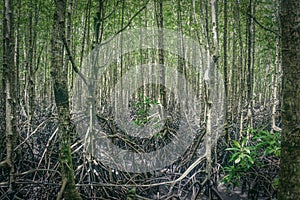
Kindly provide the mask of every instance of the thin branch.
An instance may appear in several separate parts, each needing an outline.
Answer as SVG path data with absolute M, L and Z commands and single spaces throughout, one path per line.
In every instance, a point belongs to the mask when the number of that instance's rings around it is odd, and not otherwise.
M 172 181 L 168 181 L 156 183 L 148 184 L 115 184 L 99 183 L 81 184 L 77 184 L 75 185 L 79 187 L 84 186 L 91 185 L 116 187 L 122 187 L 120 186 L 131 187 L 151 187 L 163 185 L 168 184 L 173 184 L 178 182 L 182 180 L 199 164 L 203 161 L 204 161 L 206 157 L 205 156 L 207 155 L 203 155 L 203 156 L 198 158 L 180 177 Z
M 0 164 L 0 168 L 3 167 L 7 167 L 8 166 L 8 162 L 6 158 L 5 160 L 1 161 Z
M 117 2 L 114 6 L 114 9 L 110 12 L 112 13 L 110 13 L 106 16 L 105 16 L 102 18 L 100 18 L 100 21 L 103 21 L 107 19 L 111 16 L 113 15 L 111 14 L 115 14 L 113 13 L 117 10 L 116 9 L 121 1 L 120 0 L 118 1 Z
M 65 36 L 63 32 L 62 36 L 62 40 L 67 52 L 67 54 L 71 63 L 72 67 L 72 68 L 82 79 L 87 86 L 88 86 L 88 83 L 85 76 L 82 74 L 76 65 L 73 58 L 67 42 Z
M 60 172 L 58 170 L 52 169 L 40 169 L 36 168 L 38 169 L 31 169 L 28 171 L 22 172 L 14 175 L 18 176 L 22 176 L 37 172 L 37 171 L 41 171 L 52 172 L 56 173 L 60 176 L 62 176 Z
M 62 34 L 62 40 L 67 52 L 67 54 L 71 63 L 72 67 L 72 68 L 82 79 L 87 86 L 89 85 L 86 79 L 86 78 L 80 71 L 76 65 L 73 58 L 69 47 L 64 34 Z M 136 13 L 131 17 L 127 24 L 113 35 L 110 39 L 105 42 L 100 44 L 100 46 L 102 46 L 108 43 L 113 39 L 120 33 L 126 29 L 128 27 L 129 27 L 134 18 L 144 10 L 147 6 L 150 0 L 147 0 L 147 1 L 143 7 Z
M 281 38 L 281 35 L 280 35 L 275 31 L 268 28 L 261 24 L 255 17 L 250 14 L 246 14 L 253 19 L 255 23 L 259 25 L 259 27 L 260 27 L 265 30 L 274 34 L 280 38 Z
M 67 184 L 67 179 L 63 179 L 62 185 L 60 190 L 57 196 L 56 200 L 61 200 L 63 196 L 64 191 Z
M 15 147 L 14 151 L 15 151 L 21 146 L 29 140 L 31 136 L 35 134 L 39 129 L 40 128 L 49 121 L 56 118 L 52 117 L 51 117 L 47 119 L 38 125 L 36 129 L 29 135 L 16 147 Z
M 138 10 L 138 12 L 133 15 L 125 26 L 118 31 L 109 39 L 104 42 L 99 44 L 99 46 L 102 46 L 108 43 L 112 40 L 119 34 L 125 30 L 125 29 L 131 25 L 131 23 L 135 17 L 143 11 L 147 6 L 150 0 L 147 0 L 147 1 L 143 7 Z

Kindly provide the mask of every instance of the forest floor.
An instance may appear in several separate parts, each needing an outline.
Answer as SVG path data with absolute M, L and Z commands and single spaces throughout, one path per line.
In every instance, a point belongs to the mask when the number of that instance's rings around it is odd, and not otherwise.
M 218 188 L 217 188 L 219 193 L 221 196 L 223 200 L 244 200 L 248 199 L 247 195 L 246 193 L 242 193 L 242 192 L 241 188 L 237 187 L 233 189 L 227 189 L 225 185 L 221 184 L 219 184 Z

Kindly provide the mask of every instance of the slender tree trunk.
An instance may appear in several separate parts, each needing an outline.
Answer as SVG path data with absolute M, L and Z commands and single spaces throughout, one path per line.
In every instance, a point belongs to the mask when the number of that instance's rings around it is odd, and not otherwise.
M 246 30 L 247 32 L 247 106 L 247 124 L 248 128 L 252 127 L 252 113 L 253 83 L 253 75 L 254 55 L 254 23 L 252 18 L 253 8 L 253 4 L 252 0 L 249 0 L 248 8 L 247 15 L 248 13 L 247 20 Z M 249 129 L 247 132 L 247 137 L 249 137 Z
M 73 52 L 71 46 L 72 48 L 72 16 L 73 4 L 73 0 L 69 0 L 68 2 L 67 9 L 66 31 L 66 40 L 67 44 L 69 47 L 71 52 L 72 52 L 74 56 L 76 54 Z M 69 61 L 68 57 L 65 57 L 65 63 L 64 65 L 67 69 L 68 67 L 67 75 L 68 73 L 68 84 L 70 88 L 70 97 L 72 98 L 73 79 L 74 72 L 72 68 L 72 66 L 68 65 L 68 61 Z M 72 101 L 69 102 L 72 103 Z M 72 105 L 71 106 L 72 108 Z
M 32 130 L 31 124 L 34 116 L 35 104 L 35 72 L 36 72 L 34 64 L 35 64 L 36 46 L 36 37 L 37 33 L 36 27 L 37 23 L 37 19 L 36 15 L 37 15 L 36 3 L 35 2 L 34 4 L 32 0 L 30 2 L 30 6 L 28 30 L 29 33 L 28 38 L 28 49 L 27 56 L 28 54 L 27 63 L 28 81 L 27 85 L 28 93 L 27 91 L 28 96 L 26 98 L 26 105 L 28 116 L 28 125 L 27 134 L 29 135 Z
M 227 1 L 224 1 L 224 18 L 223 37 L 223 49 L 224 57 L 223 61 L 224 77 L 224 84 L 226 100 L 225 119 L 224 125 L 225 131 L 225 137 L 228 144 L 230 141 L 230 137 L 228 129 L 228 127 L 229 119 L 228 121 L 229 115 L 229 108 L 230 104 L 229 99 L 229 84 L 228 75 L 227 56 L 227 26 L 228 22 L 227 15 Z
M 70 121 L 69 96 L 68 92 L 67 67 L 63 65 L 63 47 L 62 37 L 64 33 L 65 28 L 65 24 L 66 0 L 58 0 L 55 2 L 56 10 L 54 16 L 54 22 L 52 36 L 52 58 L 51 63 L 52 67 L 51 76 L 52 74 L 54 92 L 58 115 L 59 138 L 60 144 L 60 165 L 62 177 L 62 186 L 60 191 L 56 199 L 62 199 L 63 196 L 67 200 L 72 200 L 81 199 L 79 194 L 75 187 L 74 173 L 73 168 L 71 151 L 70 144 L 70 136 L 71 132 Z
M 212 51 L 213 53 L 212 58 L 213 56 L 213 61 L 215 65 L 216 68 L 218 68 L 219 51 L 218 38 L 218 32 L 217 15 L 217 9 L 216 11 L 217 5 L 217 0 L 211 0 L 211 10 L 212 24 L 213 42 Z
M 211 10 L 212 29 L 213 37 L 213 44 L 211 47 L 209 41 L 208 20 L 206 23 L 206 34 L 207 40 L 206 44 L 207 52 L 207 58 L 208 60 L 206 70 L 204 77 L 205 99 L 206 113 L 205 117 L 206 125 L 206 136 L 205 140 L 206 156 L 206 172 L 208 187 L 208 194 L 210 200 L 212 198 L 211 187 L 212 183 L 211 179 L 212 161 L 212 140 L 211 142 L 212 134 L 211 130 L 212 124 L 211 125 L 212 109 L 212 97 L 211 95 L 214 85 L 213 85 L 215 77 L 214 78 L 215 73 L 214 71 L 218 66 L 219 53 L 218 42 L 218 35 L 217 12 L 217 0 L 210 0 Z M 212 64 L 210 61 L 211 54 L 209 53 L 212 49 Z M 206 6 L 206 16 L 208 19 L 208 9 Z
M 158 35 L 158 56 L 159 62 L 158 62 L 161 67 L 160 77 L 161 85 L 160 84 L 158 90 L 160 93 L 159 97 L 160 96 L 162 100 L 162 104 L 165 109 L 167 105 L 167 103 L 166 92 L 163 86 L 165 85 L 165 76 L 164 57 L 164 40 L 163 21 L 163 0 L 156 0 L 156 11 L 157 17 Z M 164 115 L 164 111 L 162 111 L 163 117 Z
M 278 35 L 276 37 L 276 42 L 275 51 L 276 55 L 275 60 L 275 72 L 273 76 L 272 86 L 273 88 L 273 99 L 272 104 L 273 102 L 272 109 L 272 122 L 271 120 L 272 126 L 272 130 L 275 131 L 280 131 L 281 129 L 276 125 L 277 113 L 277 107 L 279 103 L 278 103 L 279 101 L 277 96 L 278 94 L 278 81 L 279 77 L 278 77 L 280 65 L 279 56 L 280 44 L 279 43 L 280 40 L 279 35 L 280 34 L 279 29 L 279 0 L 277 0 L 276 3 L 276 21 L 277 31 L 276 31 Z
M 16 15 L 17 15 L 15 31 L 15 42 L 16 40 L 15 47 L 15 55 L 16 73 L 16 97 L 18 101 L 18 105 L 20 101 L 20 34 L 21 36 L 20 32 L 21 14 L 21 0 L 18 0 L 17 3 L 17 11 Z
M 4 0 L 3 25 L 3 79 L 5 94 L 5 126 L 6 148 L 6 159 L 0 163 L 0 167 L 7 167 L 9 171 L 8 192 L 9 198 L 14 199 L 15 189 L 16 189 L 15 182 L 15 168 L 14 149 L 16 145 L 17 135 L 17 104 L 18 100 L 16 96 L 16 73 L 17 71 L 15 61 L 15 53 L 14 22 L 14 9 L 12 0 Z
M 282 134 L 282 139 L 281 143 L 282 147 L 281 152 L 280 170 L 279 179 L 280 179 L 279 196 L 279 200 L 293 200 L 300 199 L 300 100 L 300 80 L 299 82 L 300 67 L 300 0 L 288 0 L 282 1 L 282 17 L 281 21 L 282 31 L 282 59 L 283 81 L 283 86 L 282 91 L 283 95 L 282 118 L 283 127 Z
M 237 113 L 239 117 L 239 137 L 241 140 L 243 128 L 243 120 L 244 122 L 243 113 L 243 107 L 244 95 L 243 97 L 244 91 L 244 78 L 243 74 L 244 70 L 243 63 L 243 44 L 241 28 L 240 15 L 240 8 L 239 6 L 240 2 L 239 0 L 235 0 L 236 8 L 235 7 L 236 15 L 237 28 L 238 36 L 238 44 L 239 48 L 238 63 L 239 70 L 238 71 L 238 77 L 239 75 L 238 81 L 237 88 L 238 86 L 237 93 L 239 94 L 238 99 L 238 104 Z
M 238 44 L 237 46 L 238 38 L 237 29 L 238 23 L 236 17 L 233 20 L 233 31 L 232 35 L 233 39 L 232 44 L 232 55 L 231 74 L 231 90 L 230 95 L 231 99 L 230 104 L 230 114 L 229 118 L 231 122 L 231 123 L 238 124 L 237 120 L 239 115 L 238 114 L 238 86 L 239 82 L 238 75 L 238 63 L 237 65 L 238 57 L 237 52 Z M 233 11 L 233 15 L 236 16 L 237 14 L 237 7 L 234 3 L 232 6 Z M 237 125 L 233 127 L 235 133 L 237 133 Z M 233 136 L 236 141 L 237 138 L 237 134 Z
M 183 38 L 181 32 L 182 34 L 182 27 L 181 10 L 181 0 L 178 0 L 177 3 L 177 30 L 178 34 L 177 41 L 178 55 L 177 57 L 178 61 L 177 72 L 178 70 L 177 85 L 177 91 L 183 91 L 184 85 L 183 86 L 181 81 L 180 83 L 180 78 L 183 74 L 184 70 L 184 58 L 182 57 L 184 53 Z

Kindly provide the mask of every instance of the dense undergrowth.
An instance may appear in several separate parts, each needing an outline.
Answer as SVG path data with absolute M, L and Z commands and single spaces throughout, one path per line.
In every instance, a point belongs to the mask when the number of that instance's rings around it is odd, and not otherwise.
M 238 141 L 234 140 L 232 143 L 232 147 L 225 149 L 230 152 L 230 158 L 227 165 L 224 168 L 225 175 L 221 181 L 229 188 L 240 186 L 243 191 L 247 190 L 249 197 L 256 199 L 260 196 L 272 198 L 276 197 L 276 193 L 278 186 L 278 176 L 280 152 L 280 133 L 278 132 L 272 133 L 268 131 L 251 129 L 249 131 L 249 137 L 246 137 Z
M 189 150 L 177 161 L 161 170 L 147 173 L 130 173 L 115 170 L 103 165 L 98 159 L 88 158 L 82 148 L 82 140 L 78 137 L 78 133 L 73 129 L 71 146 L 73 159 L 76 185 L 83 199 L 128 199 L 133 190 L 137 199 L 207 199 L 209 195 L 213 199 L 234 199 L 232 198 L 224 198 L 224 193 L 229 193 L 236 188 L 246 195 L 248 199 L 276 199 L 277 193 L 280 150 L 280 133 L 276 132 L 272 133 L 269 128 L 259 129 L 264 124 L 268 124 L 268 121 L 263 121 L 269 113 L 268 109 L 254 117 L 256 129 L 245 129 L 243 137 L 237 138 L 233 134 L 230 144 L 225 143 L 225 138 L 221 137 L 212 155 L 213 165 L 211 181 L 207 183 L 205 170 L 206 164 L 205 159 L 194 168 L 181 181 L 176 181 L 194 162 L 200 155 L 198 151 L 194 151 L 195 148 L 202 148 L 193 144 Z M 16 149 L 16 178 L 17 190 L 14 196 L 20 199 L 55 199 L 60 188 L 61 178 L 58 157 L 59 144 L 57 132 L 57 116 L 55 106 L 51 105 L 44 108 L 37 108 L 34 120 L 29 128 L 26 115 L 20 114 L 18 143 Z M 6 169 L 0 168 L 0 199 L 10 199 L 7 189 L 8 173 Z M 148 105 L 156 104 L 156 102 L 147 101 L 142 117 L 136 118 L 138 123 L 143 122 L 148 111 Z M 222 184 L 227 186 L 227 191 L 220 191 L 217 186 Z M 1 139 L 1 149 L 5 149 L 5 140 Z M 173 181 L 173 184 L 150 185 L 154 184 Z M 5 151 L 1 151 L 0 157 L 2 161 L 5 157 Z M 235 133 L 232 125 L 229 130 L 231 134 Z M 148 187 L 140 187 L 139 184 L 148 184 Z M 205 133 L 201 131 L 200 135 Z

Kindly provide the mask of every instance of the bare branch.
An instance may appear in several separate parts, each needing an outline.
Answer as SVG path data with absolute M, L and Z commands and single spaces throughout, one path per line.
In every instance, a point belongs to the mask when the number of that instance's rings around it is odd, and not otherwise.
M 64 34 L 62 34 L 62 40 L 67 52 L 67 54 L 71 63 L 72 67 L 72 68 L 82 79 L 87 86 L 88 86 L 88 83 L 85 76 L 82 74 L 76 65 L 74 60 L 73 58 L 67 42 Z
M 259 27 L 260 27 L 265 30 L 274 34 L 280 38 L 281 38 L 281 34 L 280 36 L 276 31 L 272 30 L 271 29 L 266 27 L 259 22 L 255 17 L 250 14 L 246 14 L 253 19 L 255 23 L 259 25 Z

